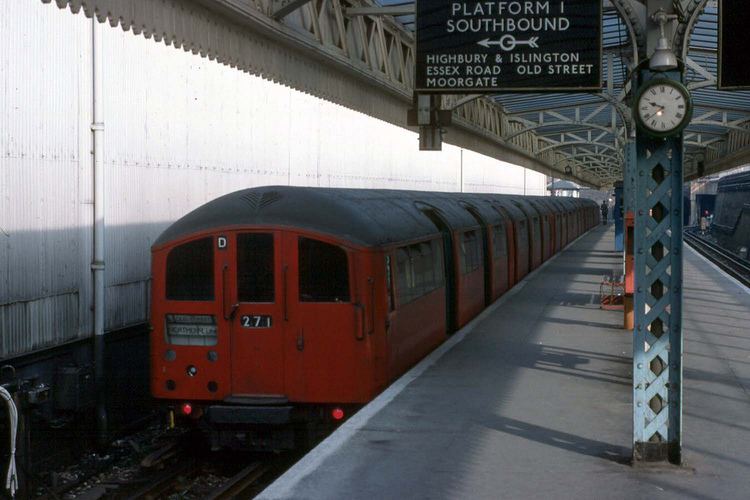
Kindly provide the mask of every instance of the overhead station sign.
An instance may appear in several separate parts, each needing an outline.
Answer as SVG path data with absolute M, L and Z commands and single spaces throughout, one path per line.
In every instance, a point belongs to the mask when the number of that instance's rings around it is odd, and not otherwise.
M 750 89 L 750 67 L 747 56 L 750 45 L 750 11 L 747 0 L 721 0 L 719 7 L 719 81 L 718 85 L 719 89 L 729 90 Z
M 504 91 L 568 91 L 597 90 L 601 88 L 602 36 L 602 21 L 601 0 L 498 1 L 417 0 L 416 20 L 417 32 L 416 90 L 420 92 L 465 93 L 494 93 Z

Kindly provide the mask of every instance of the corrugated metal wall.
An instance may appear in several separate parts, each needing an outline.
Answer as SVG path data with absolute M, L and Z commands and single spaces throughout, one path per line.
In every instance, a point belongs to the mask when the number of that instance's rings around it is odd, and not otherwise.
M 90 122 L 89 30 L 85 21 L 33 2 L 13 0 L 2 2 L 0 20 L 0 229 L 0 328 L 2 335 L 1 357 L 71 340 L 90 330 L 88 309 L 90 288 L 87 268 L 90 256 L 85 219 L 80 217 L 90 209 L 81 205 L 88 200 L 88 191 L 79 189 L 88 175 L 88 139 L 85 134 Z
M 387 123 L 119 29 L 105 27 L 104 32 L 104 114 L 105 118 L 107 330 L 144 322 L 148 313 L 149 247 L 166 225 L 198 206 L 222 194 L 250 186 L 276 184 L 346 187 L 385 187 L 407 189 L 460 191 L 493 191 L 544 195 L 545 176 L 448 145 L 442 153 L 419 153 L 417 135 Z M 0 7 L 0 256 L 0 358 L 90 334 L 92 189 L 91 162 L 91 20 L 30 0 L 5 0 Z

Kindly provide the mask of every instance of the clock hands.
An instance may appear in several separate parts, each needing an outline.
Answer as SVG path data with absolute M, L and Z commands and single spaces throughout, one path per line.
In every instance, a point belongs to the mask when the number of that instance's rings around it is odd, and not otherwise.
M 661 106 L 655 102 L 651 102 L 649 101 L 648 103 L 650 106 L 658 108 L 654 113 L 650 115 L 644 116 L 644 119 L 647 120 L 653 117 L 654 115 L 661 116 L 665 110 L 665 106 Z
M 647 120 L 651 118 L 656 115 L 657 116 L 662 116 L 663 112 L 665 108 L 663 107 L 659 107 L 659 109 L 654 113 L 650 115 L 644 115 L 644 120 Z

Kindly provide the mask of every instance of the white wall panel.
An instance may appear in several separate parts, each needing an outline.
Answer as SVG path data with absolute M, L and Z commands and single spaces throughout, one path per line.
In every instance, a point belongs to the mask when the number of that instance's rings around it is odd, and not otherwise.
M 106 26 L 103 30 L 104 68 L 104 158 L 105 162 L 107 329 L 118 328 L 145 320 L 148 313 L 148 290 L 150 246 L 168 224 L 205 202 L 226 193 L 248 187 L 271 184 L 317 186 L 521 193 L 544 194 L 544 175 L 448 145 L 443 152 L 418 152 L 418 135 L 382 121 L 122 30 Z M 91 20 L 34 0 L 5 0 L 0 7 L 0 258 L 0 324 L 3 330 L 0 357 L 87 334 L 91 328 L 92 167 L 91 162 Z M 52 333 L 43 324 L 62 325 Z
M 2 2 L 0 20 L 0 249 L 0 357 L 58 343 L 79 336 L 82 331 L 81 313 L 86 310 L 85 295 L 78 291 L 89 285 L 90 277 L 82 267 L 86 239 L 82 234 L 79 184 L 81 170 L 89 159 L 82 156 L 81 137 L 81 105 L 85 99 L 87 113 L 91 101 L 82 87 L 82 79 L 90 80 L 84 67 L 88 51 L 90 24 L 85 19 L 48 8 L 40 3 L 14 0 Z

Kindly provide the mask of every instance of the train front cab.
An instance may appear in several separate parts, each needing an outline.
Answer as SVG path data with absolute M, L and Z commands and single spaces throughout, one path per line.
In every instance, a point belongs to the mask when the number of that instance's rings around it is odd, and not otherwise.
M 369 284 L 372 274 L 367 255 L 326 236 L 286 230 L 245 228 L 199 234 L 153 250 L 152 336 L 151 341 L 152 395 L 170 401 L 190 417 L 213 426 L 259 424 L 284 425 L 296 419 L 297 404 L 364 403 L 373 397 L 377 382 L 373 376 L 369 335 L 373 328 L 375 294 Z

